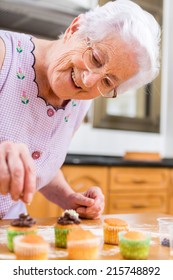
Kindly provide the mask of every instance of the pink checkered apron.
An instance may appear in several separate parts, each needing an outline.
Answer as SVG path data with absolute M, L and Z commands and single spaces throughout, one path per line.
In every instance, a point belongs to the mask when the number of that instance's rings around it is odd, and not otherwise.
M 15 203 L 11 198 L 10 194 L 6 194 L 8 195 L 0 195 L 0 219 L 4 219 L 3 218 L 6 214 L 11 206 Z
M 38 190 L 46 185 L 50 182 L 64 162 L 67 151 L 72 137 L 80 125 L 91 104 L 91 100 L 71 100 L 63 107 L 55 108 L 49 104 L 42 98 L 40 98 L 38 85 L 35 81 L 36 75 L 34 67 L 35 61 L 34 51 L 35 47 L 31 36 L 19 33 L 0 30 L 0 36 L 5 43 L 6 49 L 6 55 L 3 67 L 0 72 L 0 142 L 7 141 L 22 143 L 26 144 L 35 163 L 37 178 L 36 186 Z M 18 203 L 10 199 L 10 195 L 4 196 L 0 196 L 0 217 L 1 219 L 7 215 L 13 217 L 11 210 L 13 205 Z M 40 156 L 34 159 L 33 154 L 37 154 Z

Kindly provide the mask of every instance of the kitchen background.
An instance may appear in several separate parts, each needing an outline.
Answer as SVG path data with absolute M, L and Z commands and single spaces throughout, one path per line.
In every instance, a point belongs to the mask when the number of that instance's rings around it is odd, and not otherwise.
M 119 97 L 118 99 L 107 102 L 99 100 L 95 101 L 87 117 L 74 137 L 69 148 L 69 153 L 119 156 L 123 156 L 126 151 L 144 151 L 159 152 L 162 156 L 168 158 L 173 156 L 173 127 L 172 123 L 173 117 L 173 81 L 172 77 L 173 69 L 173 40 L 172 33 L 173 19 L 171 12 L 173 9 L 173 2 L 170 0 L 137 0 L 137 2 L 153 13 L 160 21 L 162 28 L 162 36 L 161 71 L 159 76 L 152 86 L 152 92 L 148 93 L 146 88 L 138 94 L 138 99 L 134 99 L 135 92 L 125 94 L 124 97 Z M 101 4 L 108 1 L 86 0 L 81 1 L 75 0 L 68 0 L 64 1 L 56 0 L 0 0 L 0 28 L 14 30 L 39 35 L 43 37 L 55 38 L 65 30 L 68 25 L 76 15 L 96 6 L 98 2 Z M 146 112 L 147 108 L 151 108 L 149 112 Z M 104 115 L 100 114 L 104 110 Z M 147 118 L 147 124 L 144 122 Z
M 104 213 L 141 213 L 152 212 L 173 214 L 173 117 L 173 81 L 172 77 L 173 69 L 173 38 L 172 33 L 173 19 L 172 15 L 173 5 L 173 0 L 133 0 L 155 15 L 162 27 L 161 56 L 161 69 L 160 74 L 155 81 L 140 90 L 126 93 L 115 100 L 106 101 L 102 97 L 95 100 L 92 107 L 71 143 L 68 155 L 62 169 L 66 179 L 75 191 L 83 192 L 92 186 L 100 186 L 105 196 L 105 208 Z M 64 32 L 75 16 L 98 4 L 102 4 L 108 0 L 63 0 L 0 0 L 0 28 L 28 33 L 46 38 L 56 39 L 58 35 Z M 32 217 L 46 217 L 59 216 L 63 210 L 47 200 L 37 191 L 28 210 Z M 164 160 L 134 160 L 130 161 L 122 158 L 127 151 L 159 153 Z

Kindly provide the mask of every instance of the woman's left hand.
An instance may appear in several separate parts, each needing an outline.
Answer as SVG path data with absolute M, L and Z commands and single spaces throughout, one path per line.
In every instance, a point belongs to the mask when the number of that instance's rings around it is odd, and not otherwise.
M 79 215 L 82 218 L 95 219 L 99 219 L 104 209 L 104 196 L 100 188 L 98 187 L 92 187 L 83 193 L 73 193 L 71 198 L 73 201 L 73 207 Z

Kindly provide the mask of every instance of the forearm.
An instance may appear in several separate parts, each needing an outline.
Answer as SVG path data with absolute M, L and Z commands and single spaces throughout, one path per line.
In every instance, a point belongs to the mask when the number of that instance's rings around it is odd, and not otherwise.
M 56 204 L 57 204 L 64 209 L 67 209 L 69 200 L 68 199 L 70 195 L 74 193 L 74 192 L 64 177 L 64 176 L 61 170 L 59 170 L 54 178 L 50 183 L 40 190 L 40 191 L 47 199 Z

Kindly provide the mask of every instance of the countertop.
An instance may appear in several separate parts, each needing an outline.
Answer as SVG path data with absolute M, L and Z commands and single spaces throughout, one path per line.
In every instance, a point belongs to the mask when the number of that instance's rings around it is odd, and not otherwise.
M 110 166 L 139 167 L 157 167 L 164 168 L 162 167 L 172 168 L 173 166 L 173 158 L 164 158 L 159 161 L 149 161 L 129 160 L 124 160 L 123 157 L 113 156 L 90 155 L 80 154 L 67 154 L 65 161 L 65 164 L 68 165 L 72 164 L 73 165 L 90 165 Z
M 171 259 L 170 254 L 170 248 L 165 246 L 160 245 L 159 234 L 158 229 L 157 218 L 160 217 L 172 217 L 172 216 L 156 213 L 143 213 L 139 214 L 118 214 L 104 215 L 98 220 L 82 220 L 81 226 L 92 231 L 95 234 L 103 238 L 103 219 L 110 217 L 117 217 L 124 220 L 128 223 L 131 230 L 137 230 L 150 233 L 151 237 L 150 248 L 148 259 L 151 260 L 167 260 Z M 51 248 L 49 256 L 49 259 L 62 259 L 67 260 L 68 258 L 67 249 L 55 248 L 54 243 L 54 225 L 56 222 L 57 218 L 43 218 L 41 219 L 37 219 L 38 233 L 42 235 L 50 244 Z M 8 250 L 6 244 L 6 230 L 10 223 L 10 220 L 0 220 L 0 260 L 4 259 L 9 260 L 15 259 L 15 255 Z M 122 260 L 123 258 L 120 253 L 119 246 L 104 244 L 100 249 L 99 260 Z

